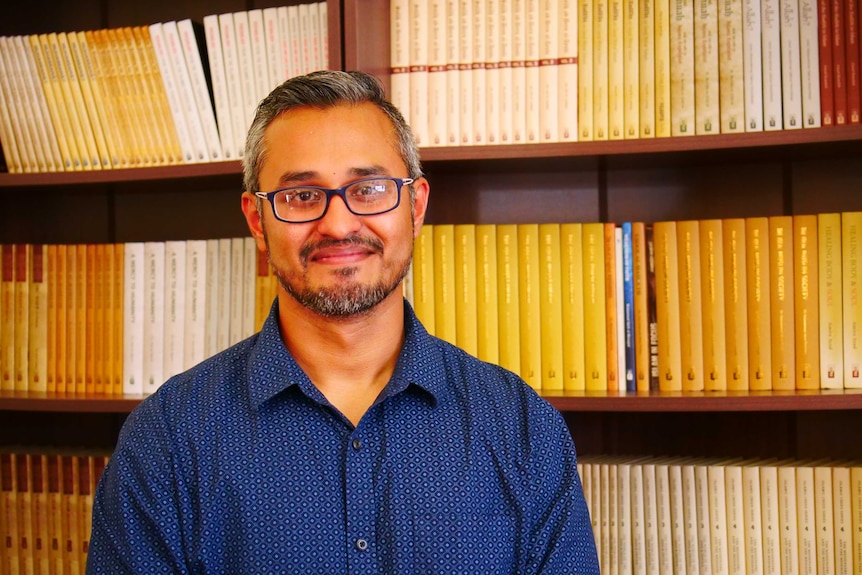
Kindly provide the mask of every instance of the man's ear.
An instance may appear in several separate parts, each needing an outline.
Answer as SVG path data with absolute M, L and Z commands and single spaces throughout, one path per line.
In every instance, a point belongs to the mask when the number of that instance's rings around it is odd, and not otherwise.
M 412 185 L 414 190 L 413 207 L 413 218 L 414 238 L 418 237 L 421 231 L 425 217 L 429 200 L 430 186 L 426 178 L 423 177 L 416 180 Z
M 259 199 L 255 195 L 250 192 L 243 192 L 241 199 L 241 206 L 252 236 L 255 240 L 258 250 L 265 251 L 266 247 L 264 236 L 262 219 L 263 217 L 261 211 L 267 209 L 265 204 L 260 212 L 257 207 Z

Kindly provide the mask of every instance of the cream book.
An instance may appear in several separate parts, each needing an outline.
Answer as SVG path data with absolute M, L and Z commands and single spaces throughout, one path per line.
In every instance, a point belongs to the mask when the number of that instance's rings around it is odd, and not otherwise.
M 594 27 L 593 20 L 594 4 L 593 0 L 577 0 L 578 28 L 577 32 L 578 60 L 578 78 L 577 93 L 579 141 L 590 141 L 594 140 L 593 126 L 594 110 L 593 97 L 594 53 L 593 31 Z
M 185 345 L 186 267 L 187 260 L 186 255 L 186 241 L 166 241 L 165 246 L 164 310 L 163 367 L 163 372 L 165 380 L 184 371 Z M 241 291 L 237 289 L 232 276 L 231 321 L 232 327 L 234 322 L 234 309 L 233 301 L 239 303 Z M 231 332 L 231 343 L 236 343 L 240 338 Z
M 567 390 L 584 390 L 586 385 L 585 368 L 584 293 L 583 270 L 583 250 L 582 231 L 583 223 L 565 223 L 560 225 L 560 234 L 562 321 L 563 364 L 564 374 L 563 387 Z
M 496 64 L 498 80 L 498 110 L 500 127 L 499 132 L 499 144 L 513 144 L 515 119 L 513 108 L 514 104 L 513 69 L 512 65 L 513 55 L 513 0 L 499 0 L 499 11 L 497 23 L 497 60 Z
M 410 61 L 410 41 L 409 0 L 392 0 L 390 4 L 390 99 L 405 118 L 410 118 L 410 77 L 409 73 Z
M 847 462 L 837 461 L 831 467 L 832 477 L 833 521 L 835 564 L 835 575 L 850 575 L 854 573 L 852 552 L 854 535 L 858 538 L 857 532 L 853 529 L 852 516 L 852 491 L 851 468 Z
M 241 110 L 243 125 L 246 129 L 251 124 L 255 108 L 257 104 L 254 71 L 254 62 L 252 52 L 248 11 L 243 10 L 232 13 L 232 17 L 234 25 L 234 38 L 237 58 L 236 62 L 238 69 L 235 77 L 240 81 L 240 92 L 242 104 Z M 305 29 L 302 29 L 302 44 L 304 48 L 303 54 L 304 62 L 308 62 L 308 41 Z M 307 16 L 304 20 L 301 15 L 308 12 L 300 6 L 300 19 L 307 21 Z M 243 129 L 243 134 L 247 131 Z
M 539 100 L 538 104 L 539 118 L 539 141 L 547 143 L 560 141 L 560 115 L 559 111 L 560 67 L 560 9 L 560 0 L 539 0 Z
M 694 0 L 694 61 L 695 97 L 695 133 L 700 134 L 715 134 L 720 132 L 720 89 L 718 0 Z
M 784 462 L 777 466 L 777 483 L 779 532 L 779 543 L 780 563 L 783 573 L 799 573 L 799 537 L 797 525 L 797 501 L 796 468 L 792 463 Z
M 821 461 L 813 465 L 814 497 L 814 508 L 815 518 L 814 525 L 816 532 L 816 561 L 817 573 L 835 573 L 835 547 L 833 485 L 831 462 Z
M 240 66 L 236 34 L 236 29 L 232 13 L 218 14 L 218 24 L 220 35 L 227 91 L 227 97 L 229 104 L 229 115 L 231 122 L 231 131 L 233 138 L 234 158 L 242 158 L 245 144 L 245 133 L 247 128 L 240 74 L 239 70 Z M 298 37 L 295 33 L 292 37 Z
M 742 0 L 743 26 L 743 55 L 745 130 L 749 132 L 763 130 L 763 72 L 761 33 L 761 0 Z
M 500 5 L 499 0 L 486 0 L 484 8 L 485 22 L 485 94 L 484 111 L 486 116 L 485 121 L 485 143 L 495 145 L 501 143 L 500 93 L 501 89 L 499 71 L 499 15 Z
M 771 325 L 769 243 L 769 226 L 767 217 L 746 218 L 746 246 L 748 318 L 749 368 L 749 386 L 751 390 L 772 390 Z
M 579 20 L 577 12 L 578 0 L 559 0 L 559 53 L 558 96 L 559 140 L 564 142 L 578 140 L 578 112 L 579 108 L 578 93 L 579 56 L 578 47 L 579 34 L 578 30 Z
M 801 45 L 800 10 L 801 6 L 799 0 L 779 0 L 779 8 L 781 87 L 783 122 L 783 129 L 799 129 L 803 127 L 803 116 L 801 72 Z M 816 13 L 816 7 L 814 12 L 808 15 L 812 19 Z M 809 8 L 814 7 L 814 3 L 810 3 Z
M 207 80 L 201 58 L 200 47 L 205 45 L 205 40 L 202 36 L 202 30 L 194 25 L 190 19 L 183 19 L 176 23 L 181 51 L 185 61 L 190 90 L 193 96 L 192 101 L 196 108 L 203 138 L 207 148 L 210 161 L 220 161 L 224 159 L 220 140 Z M 189 109 L 189 114 L 194 113 Z
M 797 523 L 798 551 L 799 573 L 806 575 L 814 575 L 818 573 L 817 545 L 818 529 L 825 525 L 825 507 L 821 504 L 820 509 L 824 516 L 818 519 L 814 503 L 817 497 L 813 463 L 800 463 L 795 467 Z
M 671 4 L 669 33 L 670 45 L 670 70 L 671 136 L 683 136 L 696 135 L 695 122 L 696 118 L 694 49 L 695 45 L 694 30 L 694 0 L 676 0 Z
M 471 145 L 482 145 L 487 144 L 487 119 L 486 108 L 487 86 L 487 75 L 485 69 L 487 58 L 486 54 L 488 39 L 486 25 L 487 27 L 486 1 L 482 0 L 472 0 L 472 85 L 473 92 L 471 98 L 472 132 Z M 426 104 L 420 101 L 416 105 L 424 106 Z
M 142 394 L 144 390 L 143 372 L 144 350 L 144 292 L 145 270 L 145 248 L 143 242 L 131 242 L 124 245 L 124 307 L 123 314 L 124 322 L 123 335 L 123 382 L 122 393 L 127 394 Z
M 655 44 L 656 40 L 655 17 L 655 0 L 641 0 L 638 4 L 638 71 L 639 91 L 638 95 L 639 109 L 639 123 L 640 127 L 639 136 L 643 138 L 651 138 L 656 136 L 656 63 Z
M 609 50 L 609 20 L 610 0 L 593 0 L 593 19 L 592 29 L 593 37 L 593 48 L 592 83 L 593 125 L 593 140 L 609 140 L 609 73 L 610 69 Z
M 428 125 L 428 139 L 425 145 L 430 146 L 444 146 L 447 140 L 446 80 L 447 82 L 446 63 L 446 7 L 445 0 L 431 0 L 427 3 L 428 31 L 428 90 L 424 103 L 423 110 L 427 117 Z
M 653 0 L 654 14 L 654 28 L 655 34 L 654 45 L 655 53 L 654 57 L 655 79 L 655 136 L 660 137 L 668 137 L 672 135 L 671 64 L 671 21 L 672 5 L 670 0 Z
M 820 388 L 825 389 L 844 389 L 843 298 L 841 227 L 841 213 L 823 213 L 817 215 L 818 254 L 819 328 L 820 374 Z
M 512 143 L 521 144 L 527 142 L 527 119 L 526 102 L 527 96 L 526 63 L 526 36 L 527 0 L 512 0 L 511 4 L 512 28 L 512 84 L 511 88 L 512 94 Z
M 800 68 L 802 111 L 802 122 L 804 128 L 814 128 L 821 127 L 821 100 L 819 66 L 818 3 L 814 0 L 800 0 L 799 6 L 800 46 Z
M 625 82 L 624 59 L 624 8 L 625 0 L 607 0 L 607 7 L 608 11 L 607 22 L 608 31 L 607 36 L 607 48 L 608 82 L 607 86 L 608 102 L 608 139 L 616 140 L 625 138 Z
M 819 289 L 817 215 L 795 215 L 793 219 L 793 250 L 794 320 L 796 364 L 796 389 L 820 389 L 819 308 Z
M 755 530 L 760 527 L 759 515 L 755 511 L 751 503 L 747 506 L 742 472 L 744 465 L 742 461 L 735 461 L 723 466 L 724 470 L 725 491 L 727 516 L 728 575 L 746 575 L 749 566 L 746 551 L 746 542 L 745 537 L 749 519 L 755 523 Z M 759 558 L 759 549 L 752 552 L 752 558 Z M 759 504 L 759 497 L 752 494 L 750 500 L 756 500 Z M 748 507 L 748 515 L 745 514 Z M 760 573 L 756 569 L 754 573 Z
M 164 353 L 165 315 L 165 242 L 144 242 L 143 292 L 144 296 L 143 331 L 144 340 L 143 345 L 143 382 L 144 393 L 153 393 L 165 380 L 163 367 Z
M 858 389 L 862 388 L 862 318 L 862 310 L 860 276 L 859 267 L 862 237 L 862 212 L 845 212 L 841 214 L 842 236 L 843 325 L 844 357 L 844 389 Z
M 539 67 L 540 61 L 540 46 L 541 38 L 540 15 L 540 0 L 525 0 L 525 7 L 526 16 L 525 21 L 525 56 L 526 94 L 525 101 L 526 123 L 526 143 L 540 143 L 540 108 L 541 104 L 540 73 Z
M 458 61 L 459 75 L 458 86 L 460 95 L 458 105 L 458 126 L 459 132 L 458 145 L 466 146 L 472 143 L 473 118 L 472 112 L 473 79 L 472 64 L 473 60 L 472 13 L 473 0 L 459 0 L 458 7 Z M 405 42 L 409 44 L 409 36 L 405 37 Z
M 446 95 L 445 99 L 446 121 L 446 137 L 445 146 L 458 146 L 460 141 L 460 101 L 461 97 L 460 80 L 461 76 L 459 55 L 460 51 L 460 27 L 459 0 L 446 0 L 445 41 L 445 53 Z
M 207 291 L 206 275 L 209 264 L 207 257 L 207 240 L 186 240 L 185 313 L 183 319 L 184 328 L 183 361 L 183 369 L 188 369 L 206 359 L 206 310 L 208 299 L 210 295 Z M 248 258 L 254 262 L 257 269 L 257 258 Z M 253 325 L 252 330 L 258 329 Z
M 192 163 L 200 161 L 193 139 L 193 131 L 189 129 L 181 93 L 181 88 L 175 78 L 171 56 L 168 46 L 163 24 L 156 23 L 149 26 L 150 36 L 171 112 L 175 128 L 183 154 L 183 158 L 186 163 Z
M 765 130 L 779 130 L 783 128 L 782 109 L 782 68 L 781 45 L 781 21 L 784 17 L 780 13 L 780 0 L 760 0 L 761 8 L 761 37 L 763 108 L 763 122 Z
M 216 303 L 218 320 L 216 328 L 216 348 L 220 351 L 225 349 L 231 345 L 230 331 L 231 317 L 231 302 L 238 296 L 233 293 L 231 251 L 231 238 L 220 238 L 218 242 L 218 269 L 217 282 L 219 286 Z
M 718 43 L 719 91 L 719 102 L 721 133 L 732 133 L 745 131 L 745 96 L 743 48 L 743 0 L 726 0 L 718 3 L 718 22 L 719 26 Z
M 213 96 L 214 108 L 222 154 L 225 160 L 235 160 L 238 156 L 233 131 L 226 73 L 219 24 L 218 15 L 212 14 L 203 17 L 209 71 Z

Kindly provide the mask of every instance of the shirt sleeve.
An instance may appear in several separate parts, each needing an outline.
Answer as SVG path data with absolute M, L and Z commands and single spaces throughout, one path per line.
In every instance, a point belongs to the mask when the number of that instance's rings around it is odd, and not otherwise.
M 599 565 L 589 513 L 578 473 L 575 447 L 570 434 L 561 416 L 554 410 L 551 425 L 544 433 L 538 433 L 531 457 L 531 469 L 537 489 L 536 505 L 533 511 L 534 523 L 529 551 L 526 557 L 528 566 L 526 573 L 541 575 L 599 575 Z
M 153 396 L 144 402 L 129 417 L 121 432 L 117 447 L 100 480 L 95 495 L 91 538 L 86 571 L 87 575 L 106 574 L 184 574 L 190 572 L 186 566 L 181 523 L 180 501 L 167 427 L 160 416 L 157 398 Z

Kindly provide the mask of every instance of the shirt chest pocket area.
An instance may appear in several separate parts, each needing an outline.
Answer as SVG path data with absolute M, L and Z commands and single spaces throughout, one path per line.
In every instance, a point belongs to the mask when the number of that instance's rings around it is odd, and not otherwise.
M 415 572 L 425 575 L 474 575 L 481 573 L 505 574 L 514 572 L 515 548 L 516 544 L 515 523 L 511 517 L 503 515 L 489 515 L 438 513 L 419 513 L 414 515 L 413 524 Z

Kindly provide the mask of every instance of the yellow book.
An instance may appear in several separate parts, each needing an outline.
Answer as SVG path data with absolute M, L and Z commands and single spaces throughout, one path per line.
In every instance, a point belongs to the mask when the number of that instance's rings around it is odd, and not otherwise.
M 680 365 L 682 376 L 682 389 L 686 391 L 702 391 L 704 387 L 704 368 L 702 304 L 699 222 L 695 220 L 685 220 L 676 222 L 679 290 Z
M 862 533 L 862 464 L 857 463 L 850 468 L 851 510 L 851 516 L 852 532 L 855 534 Z M 856 537 L 854 534 L 852 553 L 852 573 L 862 573 L 862 537 Z
M 638 74 L 639 92 L 638 96 L 639 110 L 639 138 L 651 138 L 656 136 L 656 75 L 655 52 L 655 0 L 641 0 L 638 4 Z
M 107 157 L 103 159 L 103 168 L 115 168 L 120 167 L 120 155 L 121 150 L 116 119 L 113 117 L 114 103 L 107 101 L 107 97 L 102 92 L 103 86 L 100 80 L 98 64 L 90 50 L 87 37 L 91 32 L 68 33 L 69 44 L 77 63 L 79 77 L 82 81 L 82 90 L 91 116 L 98 119 L 100 130 L 95 132 L 97 137 L 101 134 L 103 145 L 107 151 Z
M 694 7 L 694 67 L 695 89 L 695 132 L 700 135 L 716 134 L 720 132 L 720 109 L 719 104 L 718 15 L 717 0 L 695 0 Z
M 83 126 L 85 132 L 89 129 L 88 148 L 93 145 L 98 155 L 98 164 L 94 163 L 94 168 L 108 169 L 115 167 L 102 119 L 103 102 L 97 85 L 94 85 L 93 71 L 82 50 L 80 39 L 82 34 L 71 32 L 67 34 L 59 34 L 60 42 L 64 49 L 70 74 L 74 73 L 78 84 L 77 91 L 80 97 L 79 112 L 82 118 L 88 120 L 88 126 Z
M 634 314 L 635 351 L 635 384 L 637 392 L 648 392 L 650 381 L 650 353 L 649 330 L 648 283 L 648 257 L 646 241 L 646 225 L 642 222 L 632 222 L 632 243 Z
M 94 32 L 95 45 L 101 60 L 102 67 L 106 73 L 110 96 L 116 99 L 115 107 L 123 140 L 126 144 L 129 165 L 140 167 L 152 165 L 153 160 L 149 155 L 150 150 L 144 138 L 136 97 L 126 64 L 119 31 L 115 29 L 102 29 Z
M 518 229 L 516 224 L 502 224 L 497 226 L 498 293 L 499 357 L 501 366 L 517 374 L 521 373 L 520 344 L 520 317 Z
M 106 330 L 105 304 L 107 300 L 106 293 L 106 277 L 105 270 L 106 244 L 93 244 L 93 267 L 91 275 L 93 279 L 92 300 L 88 300 L 88 306 L 92 308 L 92 318 L 90 325 L 91 336 L 89 336 L 92 347 L 88 352 L 92 357 L 93 370 L 92 374 L 93 384 L 93 391 L 100 395 L 105 394 L 107 377 L 105 369 L 104 341 Z
M 541 378 L 543 391 L 559 391 L 565 389 L 562 304 L 561 233 L 560 224 L 539 224 L 539 252 L 540 260 L 539 277 L 541 321 Z
M 497 232 L 495 224 L 480 224 L 475 227 L 476 245 L 476 291 L 477 295 L 476 308 L 477 320 L 478 358 L 488 362 L 498 364 L 500 359 L 499 346 L 498 283 L 497 276 L 498 265 L 497 258 Z
M 19 548 L 19 563 L 22 569 L 21 573 L 34 573 L 34 531 L 32 507 L 32 477 L 31 458 L 29 454 L 20 452 L 13 454 L 16 460 L 15 464 L 17 495 L 17 513 Z
M 139 117 L 149 119 L 141 127 L 141 133 L 142 139 L 146 144 L 153 165 L 163 165 L 172 163 L 171 155 L 173 151 L 167 140 L 165 132 L 161 128 L 163 119 L 160 113 L 159 100 L 156 93 L 151 88 L 151 80 L 153 73 L 149 69 L 150 65 L 155 63 L 147 61 L 140 33 L 136 35 L 134 29 L 130 27 L 117 28 L 120 53 L 127 71 L 127 77 L 132 87 L 135 106 L 138 111 Z
M 85 282 L 84 323 L 85 350 L 84 348 L 85 366 L 84 378 L 85 384 L 85 390 L 88 394 L 96 392 L 97 380 L 97 372 L 95 352 L 96 345 L 95 340 L 96 325 L 95 300 L 95 288 L 97 281 L 96 244 L 87 244 L 85 248 L 86 272 Z
M 671 136 L 684 136 L 695 135 L 695 90 L 694 61 L 694 0 L 676 0 L 671 3 L 669 36 L 670 42 L 670 76 Z
M 34 573 L 50 574 L 50 532 L 49 527 L 50 519 L 48 505 L 47 455 L 42 453 L 31 455 L 31 476 L 33 527 Z
M 455 345 L 457 344 L 457 316 L 455 290 L 454 224 L 438 224 L 433 227 L 433 256 L 435 287 L 435 335 Z
M 795 215 L 793 219 L 793 242 L 794 316 L 796 367 L 796 389 L 820 389 L 819 311 L 818 240 L 817 215 Z
M 51 393 L 57 392 L 57 356 L 58 322 L 57 318 L 58 314 L 58 246 L 54 244 L 46 245 L 46 254 L 47 290 L 48 295 L 47 304 L 47 333 L 46 356 L 47 360 L 46 373 L 46 392 Z
M 47 35 L 48 49 L 51 50 L 69 120 L 83 170 L 101 169 L 101 164 L 84 105 L 77 77 L 68 47 L 68 41 L 65 33 L 52 33 Z
M 617 300 L 623 295 L 617 293 L 617 278 L 615 232 L 616 227 L 614 223 L 603 223 L 604 271 L 605 306 L 606 342 L 607 379 L 607 391 L 618 391 L 625 388 L 625 384 L 620 382 L 623 376 L 619 369 L 619 360 L 620 346 L 624 343 L 619 340 L 617 326 L 619 318 Z
M 56 271 L 57 279 L 55 286 L 57 293 L 56 311 L 57 315 L 56 322 L 57 327 L 55 351 L 56 355 L 56 368 L 55 383 L 58 394 L 67 392 L 69 335 L 68 312 L 68 279 L 69 275 L 68 256 L 68 245 L 62 244 L 57 247 Z
M 15 388 L 15 361 L 16 357 L 15 348 L 15 268 L 14 264 L 15 252 L 13 244 L 1 244 L 0 249 L 0 298 L 0 369 L 0 390 L 12 392 Z
M 101 339 L 101 347 L 103 388 L 102 392 L 109 395 L 113 394 L 113 382 L 114 360 L 113 353 L 116 331 L 114 325 L 114 304 L 116 281 L 115 257 L 114 244 L 104 244 L 102 258 L 102 293 L 103 301 L 101 307 L 103 333 Z
M 582 228 L 584 299 L 585 366 L 586 381 L 585 386 L 587 391 L 608 391 L 608 376 L 607 371 L 608 363 L 606 317 L 605 267 L 610 264 L 605 261 L 604 236 L 604 223 L 585 223 Z
M 255 298 L 255 320 L 254 318 L 255 331 L 259 331 L 268 315 L 270 306 L 272 301 L 269 297 L 270 284 L 269 277 L 269 263 L 266 251 L 256 250 Z M 211 265 L 208 261 L 206 265 Z
M 76 343 L 75 347 L 76 353 L 75 363 L 76 367 L 75 376 L 75 389 L 77 393 L 88 393 L 93 391 L 87 387 L 87 380 L 89 376 L 90 360 L 88 352 L 89 345 L 88 336 L 89 331 L 87 318 L 89 271 L 89 262 L 87 256 L 88 244 L 76 244 L 76 273 L 75 277 L 76 285 L 75 311 L 76 317 Z
M 475 224 L 460 224 L 454 226 L 455 300 L 456 318 L 456 333 L 457 345 L 474 356 L 478 356 L 478 328 L 477 305 L 476 233 Z
M 518 224 L 518 263 L 521 358 L 521 377 L 532 387 L 538 391 L 542 390 L 543 383 L 542 372 L 541 310 L 539 240 L 538 224 Z
M 668 137 L 672 135 L 671 124 L 672 117 L 671 110 L 671 49 L 670 44 L 671 4 L 670 0 L 653 0 L 654 16 L 654 40 L 655 108 L 655 136 L 660 137 Z
M 748 282 L 746 253 L 745 220 L 740 218 L 730 218 L 722 221 L 722 228 L 724 275 L 726 350 L 727 362 L 727 389 L 736 391 L 749 389 L 748 352 L 748 311 L 747 288 Z
M 716 219 L 699 221 L 701 274 L 702 312 L 704 388 L 708 391 L 723 391 L 727 389 L 727 377 L 725 281 L 722 220 Z
M 594 52 L 593 45 L 593 22 L 594 0 L 578 0 L 577 6 L 578 12 L 578 41 L 578 141 L 590 141 L 594 140 L 593 123 L 593 77 L 594 71 L 593 56 Z
M 564 375 L 563 385 L 565 390 L 581 391 L 586 389 L 585 367 L 584 296 L 582 223 L 565 223 L 560 225 L 560 241 L 561 271 L 563 363 Z
M 608 83 L 607 87 L 608 99 L 608 140 L 624 139 L 626 133 L 625 115 L 626 107 L 625 99 L 624 38 L 625 34 L 624 9 L 625 0 L 608 0 L 608 13 L 607 17 L 608 35 L 608 54 L 607 58 L 608 72 Z
M 0 557 L 3 573 L 19 573 L 24 572 L 20 559 L 20 549 L 18 511 L 17 500 L 18 496 L 16 462 L 16 456 L 14 452 L 4 450 L 0 455 L 0 522 L 4 527 L 4 535 L 1 542 Z
M 101 105 L 105 121 L 102 126 L 107 130 L 109 147 L 112 155 L 112 161 L 120 168 L 129 167 L 138 163 L 136 145 L 129 137 L 129 115 L 124 113 L 123 106 L 124 98 L 121 92 L 119 76 L 109 55 L 107 32 L 103 30 L 83 32 L 83 41 L 79 36 L 79 43 L 93 70 L 93 85 L 101 98 Z
M 59 146 L 66 170 L 83 170 L 81 160 L 63 90 L 60 76 L 57 68 L 57 64 L 49 43 L 47 34 L 34 35 L 29 36 L 31 46 L 37 66 L 42 74 L 42 81 Z
M 677 225 L 674 220 L 654 223 L 656 293 L 659 375 L 659 390 L 664 391 L 679 391 L 683 390 L 681 366 L 679 268 L 677 231 Z
M 45 393 L 48 389 L 48 323 L 49 273 L 47 257 L 47 246 L 43 244 L 34 244 L 32 248 L 32 254 L 30 260 L 29 285 L 28 342 L 29 379 L 28 387 L 30 391 Z
M 419 320 L 431 336 L 435 334 L 435 296 L 434 263 L 433 226 L 426 224 L 422 228 L 419 234 L 414 241 L 414 250 L 412 267 L 414 300 L 414 310 Z
M 118 73 L 125 104 L 131 120 L 130 127 L 139 146 L 139 153 L 144 165 L 159 165 L 164 161 L 159 140 L 155 130 L 156 116 L 152 111 L 151 99 L 147 97 L 139 65 L 136 61 L 136 53 L 133 36 L 128 27 L 107 29 L 108 52 Z
M 745 132 L 743 40 L 743 17 L 741 0 L 721 0 L 718 4 L 718 23 L 721 32 L 718 37 L 719 101 L 720 129 L 721 133 Z
M 771 333 L 772 387 L 776 390 L 792 390 L 796 388 L 794 296 L 793 269 L 793 216 L 771 216 L 769 220 L 769 276 Z
M 29 296 L 30 284 L 29 277 L 32 255 L 32 245 L 22 243 L 14 244 L 15 253 L 14 260 L 14 343 L 15 352 L 14 367 L 14 387 L 16 391 L 27 391 L 29 384 Z
M 843 298 L 841 227 L 841 213 L 824 213 L 818 215 L 818 243 L 819 339 L 820 365 L 820 388 L 825 389 L 844 389 Z
M 841 214 L 842 234 L 843 325 L 844 331 L 844 389 L 862 389 L 862 300 L 862 286 L 860 282 L 862 276 L 859 269 L 862 258 L 862 211 L 857 212 L 845 212 Z
M 769 223 L 766 217 L 746 217 L 746 240 L 747 292 L 749 343 L 749 371 L 750 375 L 749 386 L 751 390 L 772 390 L 770 281 L 769 246 Z
M 113 327 L 114 333 L 112 358 L 113 362 L 112 377 L 113 383 L 112 390 L 114 395 L 123 395 L 123 374 L 124 366 L 123 353 L 124 323 L 123 319 L 125 278 L 124 270 L 125 252 L 125 244 L 119 243 L 114 245 L 114 271 L 113 275 L 114 283 L 112 302 L 114 311 L 113 318 Z
M 593 108 L 593 140 L 609 140 L 609 134 L 609 35 L 609 16 L 610 0 L 593 0 L 593 24 L 592 28 L 593 36 L 592 98 Z
M 635 0 L 623 0 L 623 54 L 622 63 L 624 74 L 623 88 L 624 104 L 624 138 L 631 139 L 640 137 L 640 108 L 639 47 L 639 32 L 640 28 L 639 7 L 639 2 Z

